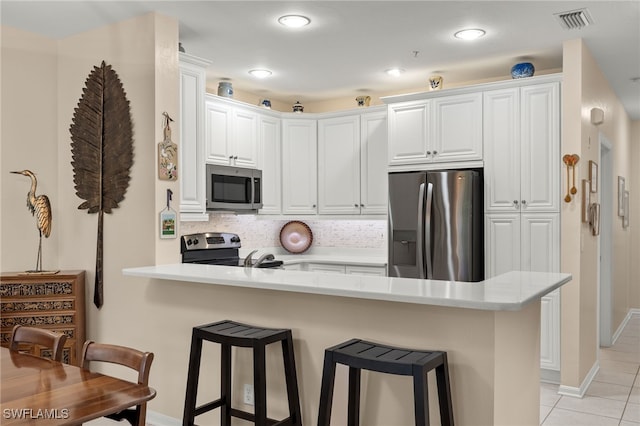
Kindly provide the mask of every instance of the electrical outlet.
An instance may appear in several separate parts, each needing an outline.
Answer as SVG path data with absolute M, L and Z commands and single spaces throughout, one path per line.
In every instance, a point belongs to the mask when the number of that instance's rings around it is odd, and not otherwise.
M 252 384 L 244 384 L 244 395 L 243 399 L 245 404 L 250 405 L 254 405 L 254 388 Z

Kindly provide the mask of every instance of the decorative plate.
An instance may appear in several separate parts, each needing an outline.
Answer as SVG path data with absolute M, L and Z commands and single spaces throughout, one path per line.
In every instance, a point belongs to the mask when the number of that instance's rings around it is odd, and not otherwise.
M 311 246 L 313 239 L 312 231 L 306 223 L 299 221 L 290 221 L 283 226 L 280 232 L 280 241 L 283 247 L 286 250 L 291 253 L 302 253 L 308 249 Z

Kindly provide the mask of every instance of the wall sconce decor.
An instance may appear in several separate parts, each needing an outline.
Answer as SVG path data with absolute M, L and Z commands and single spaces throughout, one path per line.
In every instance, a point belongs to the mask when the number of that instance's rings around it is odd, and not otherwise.
M 564 201 L 568 203 L 572 201 L 572 195 L 574 195 L 578 192 L 575 183 L 575 165 L 579 162 L 580 158 L 577 154 L 567 154 L 563 156 L 563 161 L 567 168 L 567 193 L 564 199 Z M 573 175 L 573 186 L 570 187 L 570 168 L 572 169 Z
M 604 112 L 602 109 L 598 108 L 592 108 L 590 112 L 591 112 L 591 123 L 594 125 L 599 125 L 603 123 L 604 121 Z
M 593 161 L 589 160 L 589 179 L 591 183 L 590 184 L 590 191 L 595 194 L 598 190 L 598 164 Z

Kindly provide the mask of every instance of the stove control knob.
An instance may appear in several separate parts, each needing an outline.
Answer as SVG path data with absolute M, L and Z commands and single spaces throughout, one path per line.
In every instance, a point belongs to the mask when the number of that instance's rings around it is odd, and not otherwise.
M 187 245 L 190 246 L 192 245 L 192 240 L 190 239 L 189 238 L 186 242 Z
M 199 243 L 198 239 L 194 239 L 193 242 L 194 245 L 197 245 Z
M 230 241 L 234 243 L 236 243 L 240 242 L 240 238 L 238 236 L 235 236 L 231 237 Z

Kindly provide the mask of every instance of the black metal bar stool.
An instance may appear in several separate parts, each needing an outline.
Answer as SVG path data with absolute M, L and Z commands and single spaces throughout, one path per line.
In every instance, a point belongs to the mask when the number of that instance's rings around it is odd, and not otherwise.
M 427 372 L 435 368 L 438 392 L 439 406 L 442 425 L 454 425 L 448 370 L 447 356 L 446 352 L 436 351 L 415 350 L 388 346 L 369 342 L 358 339 L 353 339 L 325 350 L 325 355 L 321 387 L 318 426 L 329 426 L 331 414 L 336 364 L 340 363 L 349 367 L 348 416 L 348 426 L 355 426 L 359 425 L 360 397 L 360 378 L 362 369 L 379 372 L 398 375 L 413 376 L 415 419 L 416 426 L 422 426 L 429 425 L 428 397 L 427 382 Z
M 183 426 L 192 426 L 196 416 L 221 407 L 221 425 L 230 426 L 232 416 L 253 422 L 259 426 L 286 425 L 301 426 L 301 414 L 291 329 L 274 329 L 257 327 L 226 320 L 193 328 L 183 421 Z M 265 351 L 266 345 L 281 341 L 284 363 L 284 368 L 290 416 L 280 422 L 267 417 L 266 388 L 266 368 Z M 251 413 L 231 408 L 231 356 L 232 346 L 253 348 L 255 412 Z M 196 407 L 196 401 L 203 340 L 221 344 L 221 398 Z

